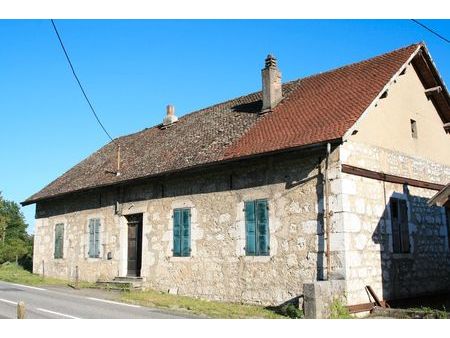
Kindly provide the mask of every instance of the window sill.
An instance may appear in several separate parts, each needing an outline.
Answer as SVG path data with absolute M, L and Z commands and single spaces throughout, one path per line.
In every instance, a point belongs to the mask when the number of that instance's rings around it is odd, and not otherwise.
M 264 263 L 270 262 L 272 257 L 273 256 L 268 255 L 260 256 L 248 256 L 244 255 L 246 256 L 242 256 L 243 260 L 246 262 Z
M 98 261 L 103 259 L 100 257 L 87 257 L 86 260 L 89 261 Z
M 169 256 L 168 259 L 169 262 L 184 262 L 189 261 L 193 259 L 193 256 Z
M 413 259 L 413 254 L 411 253 L 392 253 L 392 258 L 397 259 Z

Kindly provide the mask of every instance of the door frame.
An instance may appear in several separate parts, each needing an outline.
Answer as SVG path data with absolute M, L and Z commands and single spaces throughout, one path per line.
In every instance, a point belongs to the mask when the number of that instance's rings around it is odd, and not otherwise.
M 125 257 L 124 268 L 125 276 L 130 277 L 141 277 L 143 249 L 143 213 L 135 213 L 133 214 L 124 215 L 126 222 L 125 221 L 126 227 L 126 244 Z M 129 226 L 133 223 L 137 224 L 136 239 L 136 274 L 129 274 L 128 263 L 129 265 L 129 257 L 128 253 L 129 237 L 128 238 Z M 138 220 L 129 220 L 136 216 Z

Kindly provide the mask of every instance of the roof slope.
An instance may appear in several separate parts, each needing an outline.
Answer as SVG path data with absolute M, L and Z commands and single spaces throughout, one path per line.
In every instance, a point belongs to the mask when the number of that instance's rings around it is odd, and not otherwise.
M 356 121 L 400 68 L 420 45 L 413 45 L 361 62 L 300 80 L 297 89 L 286 99 L 274 109 L 273 113 L 266 117 L 227 150 L 226 157 L 234 157 L 266 152 L 341 138 L 345 133 Z
M 177 123 L 163 131 L 157 126 L 116 139 L 121 148 L 121 176 L 110 173 L 116 169 L 116 145 L 111 142 L 78 164 L 25 201 L 24 205 L 68 193 L 119 183 L 222 161 L 274 151 L 287 149 L 341 138 L 356 121 L 394 75 L 421 45 L 416 44 L 364 61 L 306 78 L 283 84 L 283 99 L 272 112 L 262 116 L 258 115 L 262 107 L 262 92 L 254 93 L 212 106 L 181 117 Z

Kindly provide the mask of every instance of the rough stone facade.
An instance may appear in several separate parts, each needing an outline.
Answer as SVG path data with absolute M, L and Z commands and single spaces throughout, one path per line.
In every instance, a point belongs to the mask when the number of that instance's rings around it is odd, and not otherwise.
M 141 274 L 146 286 L 159 290 L 211 299 L 276 305 L 302 296 L 305 282 L 312 299 L 328 299 L 339 284 L 338 293 L 345 293 L 348 304 L 367 303 L 369 299 L 364 288 L 369 284 L 380 297 L 386 300 L 450 290 L 450 259 L 448 221 L 443 208 L 427 207 L 427 201 L 436 191 L 347 174 L 342 171 L 342 164 L 432 183 L 447 184 L 450 180 L 450 140 L 433 100 L 427 98 L 423 82 L 416 72 L 417 65 L 408 63 L 391 78 L 374 101 L 355 117 L 335 118 L 351 107 L 341 106 L 328 117 L 328 104 L 319 109 L 329 139 L 337 140 L 333 136 L 334 121 L 354 123 L 339 136 L 340 144 L 334 143 L 329 162 L 329 213 L 325 212 L 323 175 L 326 149 L 323 138 L 303 138 L 299 136 L 315 136 L 316 122 L 306 131 L 309 121 L 296 113 L 298 104 L 304 104 L 303 95 L 294 96 L 285 102 L 286 115 L 273 115 L 273 119 L 262 119 L 256 132 L 246 132 L 241 149 L 228 158 L 212 156 L 220 153 L 218 145 L 233 144 L 231 136 L 244 133 L 244 127 L 255 123 L 259 97 L 248 96 L 246 101 L 229 101 L 223 111 L 213 110 L 203 115 L 189 115 L 190 119 L 213 115 L 209 118 L 179 121 L 176 129 L 167 129 L 157 143 L 161 148 L 153 153 L 146 149 L 160 130 L 148 129 L 144 138 L 127 137 L 128 147 L 146 152 L 128 152 L 124 162 L 134 162 L 137 170 L 129 180 L 150 173 L 161 177 L 126 184 L 103 174 L 104 162 L 98 154 L 76 169 L 88 175 L 61 176 L 56 192 L 110 184 L 84 193 L 73 193 L 57 198 L 52 194 L 37 202 L 34 257 L 34 272 L 73 280 L 77 266 L 81 279 L 93 281 L 127 275 L 127 215 L 143 214 L 142 265 Z M 270 256 L 245 256 L 244 201 L 267 198 L 269 208 Z M 389 203 L 391 196 L 406 202 L 410 253 L 393 253 L 392 220 Z M 191 256 L 173 257 L 173 208 L 191 208 Z M 174 147 L 183 148 L 189 156 L 187 164 L 200 167 L 206 163 L 223 163 L 177 174 L 163 174 L 183 167 L 169 166 L 153 172 Z M 88 258 L 90 218 L 100 218 L 100 258 Z M 55 226 L 64 223 L 63 259 L 54 259 Z M 279 72 L 271 62 L 272 67 L 264 81 L 277 86 Z M 290 143 L 270 144 L 272 135 L 256 140 L 274 130 L 286 132 L 276 140 Z M 328 96 L 339 92 L 334 85 L 324 97 L 332 103 L 343 102 L 341 96 Z M 360 101 L 362 93 L 355 87 L 348 98 L 353 106 Z M 325 241 L 330 243 L 330 275 L 326 275 Z M 330 239 L 324 237 L 324 224 L 327 216 L 330 224 Z M 315 304 L 311 313 L 325 313 L 324 304 Z M 317 146 L 295 151 L 291 148 L 311 143 Z M 311 96 L 321 104 L 324 99 L 311 89 Z M 212 140 L 219 134 L 229 135 L 218 143 Z M 283 128 L 271 127 L 277 116 Z M 259 153 L 261 157 L 250 159 L 242 156 Z M 206 127 L 192 134 L 193 125 Z M 171 165 L 183 156 L 165 161 Z M 222 125 L 227 125 L 230 131 L 223 134 Z M 277 155 L 267 155 L 272 151 L 286 151 Z M 327 283 L 314 283 L 325 278 L 332 280 Z M 285 85 L 284 95 L 294 88 Z M 87 178 L 91 185 L 78 185 Z M 271 101 L 274 97 L 267 98 L 265 93 L 262 101 Z M 411 136 L 412 125 L 417 131 Z M 384 70 L 377 66 L 377 74 Z
M 401 185 L 342 173 L 339 179 L 332 182 L 332 193 L 337 196 L 334 206 L 334 224 L 342 229 L 342 237 L 345 246 L 347 291 L 348 303 L 355 304 L 368 302 L 368 297 L 364 287 L 369 284 L 381 299 L 396 299 L 450 290 L 450 258 L 447 221 L 444 208 L 427 206 L 427 201 L 437 191 L 427 189 Z M 367 169 L 437 183 L 450 181 L 450 167 L 420 158 L 416 158 L 382 148 L 354 142 L 347 142 L 340 148 L 340 157 L 342 162 Z M 406 200 L 408 212 L 409 238 L 411 248 L 410 253 L 393 253 L 391 216 L 388 201 L 392 197 Z
M 95 281 L 101 279 L 109 280 L 127 274 L 127 215 L 143 213 L 142 276 L 147 286 L 161 291 L 176 290 L 180 294 L 218 300 L 276 305 L 303 296 L 303 284 L 325 279 L 326 275 L 323 184 L 324 148 L 317 152 L 308 154 L 297 152 L 246 161 L 189 174 L 148 181 L 119 188 L 109 188 L 38 203 L 37 210 L 34 262 L 34 272 L 64 278 L 74 279 L 77 265 L 81 280 Z M 349 304 L 365 303 L 369 300 L 363 287 L 369 284 L 382 299 L 391 299 L 447 290 L 450 283 L 450 257 L 446 218 L 443 208 L 429 207 L 425 203 L 435 192 L 427 189 L 410 187 L 342 173 L 339 165 L 344 163 L 372 170 L 439 183 L 450 179 L 450 167 L 422 159 L 400 154 L 387 149 L 349 141 L 335 149 L 330 156 L 330 219 L 331 279 L 345 280 L 345 293 Z M 244 201 L 267 197 L 269 205 L 270 256 L 245 256 L 245 238 Z M 392 233 L 388 203 L 391 196 L 407 200 L 411 249 L 411 254 L 396 254 L 392 252 Z M 172 210 L 181 207 L 191 207 L 191 257 L 172 257 L 173 231 Z M 90 218 L 101 218 L 100 258 L 88 258 L 88 223 Z M 64 223 L 64 259 L 53 259 L 54 231 L 56 223 Z
M 322 278 L 324 266 L 323 239 L 323 178 L 319 169 L 320 157 L 323 161 L 325 151 L 323 147 L 317 152 L 301 153 L 297 152 L 251 160 L 186 175 L 179 175 L 114 189 L 104 189 L 44 202 L 38 203 L 34 259 L 34 272 L 42 273 L 43 263 L 46 274 L 63 278 L 74 278 L 76 265 L 81 279 L 93 281 L 127 275 L 127 223 L 125 215 L 143 213 L 142 274 L 148 287 L 164 291 L 177 289 L 179 294 L 195 296 L 211 299 L 266 304 L 279 304 L 300 296 L 303 292 L 303 284 Z M 270 256 L 251 257 L 245 255 L 245 236 L 244 201 L 263 198 L 269 199 Z M 191 207 L 191 257 L 172 257 L 173 233 L 172 211 L 179 207 Z M 101 219 L 100 239 L 101 243 L 100 258 L 88 258 L 88 220 L 95 217 Z M 65 223 L 64 259 L 53 259 L 54 229 L 56 223 Z M 337 157 L 330 163 L 337 168 Z M 112 259 L 107 260 L 108 252 L 112 254 Z

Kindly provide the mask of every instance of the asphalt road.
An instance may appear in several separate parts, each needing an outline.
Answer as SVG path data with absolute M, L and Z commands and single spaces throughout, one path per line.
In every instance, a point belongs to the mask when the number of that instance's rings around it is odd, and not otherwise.
M 17 308 L 17 303 L 22 300 L 25 304 L 26 310 L 26 319 L 149 319 L 153 318 L 158 319 L 171 319 L 192 318 L 187 315 L 129 304 L 121 303 L 110 299 L 102 291 L 86 291 L 82 292 L 72 291 L 66 288 L 49 288 L 33 287 L 0 281 L 0 318 L 16 318 Z

